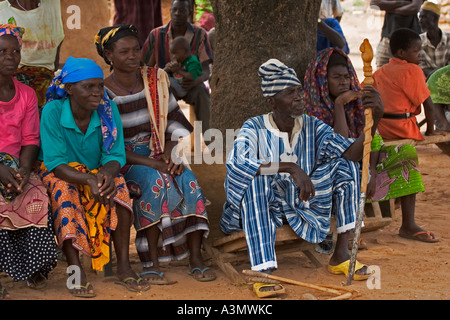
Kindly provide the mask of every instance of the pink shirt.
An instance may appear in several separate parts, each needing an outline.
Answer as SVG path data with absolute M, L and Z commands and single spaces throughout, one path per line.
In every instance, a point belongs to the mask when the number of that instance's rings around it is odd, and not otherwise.
M 21 147 L 27 145 L 40 145 L 39 119 L 38 104 L 36 94 L 32 88 L 21 83 L 13 77 L 16 93 L 12 100 L 8 102 L 0 101 L 0 152 L 5 152 L 19 158 Z

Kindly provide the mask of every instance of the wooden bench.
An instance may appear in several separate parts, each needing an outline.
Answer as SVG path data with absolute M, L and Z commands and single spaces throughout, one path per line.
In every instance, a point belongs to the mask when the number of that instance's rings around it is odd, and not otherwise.
M 426 136 L 424 135 L 425 140 L 402 139 L 394 140 L 384 140 L 384 144 L 386 145 L 390 145 L 409 144 L 413 146 L 427 145 L 432 144 L 436 144 L 442 151 L 448 155 L 450 155 L 450 144 L 447 142 L 450 142 L 450 133 L 446 134 L 448 135 L 442 135 Z
M 234 234 L 225 236 L 210 243 L 207 240 L 204 244 L 204 248 L 213 261 L 233 283 L 244 283 L 245 281 L 241 274 L 233 267 L 232 263 L 245 262 L 249 261 L 245 236 L 244 232 L 240 232 Z M 314 248 L 314 244 L 308 242 L 300 238 L 289 225 L 284 225 L 277 229 L 275 249 L 278 257 L 279 255 L 291 252 L 302 252 L 317 269 L 323 265 L 317 257 L 318 255 Z M 361 232 L 366 232 L 376 230 L 385 226 L 391 223 L 394 210 L 394 199 L 380 203 L 379 202 L 367 203 L 365 208 L 364 227 Z
M 204 247 L 206 251 L 211 257 L 213 261 L 233 283 L 244 283 L 245 281 L 241 274 L 233 267 L 232 263 L 249 261 L 244 231 L 230 235 L 226 236 L 210 243 L 204 243 Z M 285 253 L 302 251 L 314 265 L 316 267 L 323 266 L 317 258 L 314 249 L 314 245 L 301 239 L 292 229 L 289 225 L 282 225 L 284 226 L 277 228 L 275 249 L 278 256 Z

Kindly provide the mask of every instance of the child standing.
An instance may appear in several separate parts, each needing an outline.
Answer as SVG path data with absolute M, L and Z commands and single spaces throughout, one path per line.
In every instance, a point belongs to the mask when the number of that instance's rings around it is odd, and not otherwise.
M 431 100 L 430 93 L 425 81 L 425 76 L 419 65 L 421 46 L 420 36 L 415 32 L 409 29 L 400 29 L 392 33 L 390 40 L 390 46 L 394 57 L 373 74 L 374 82 L 373 86 L 380 92 L 385 112 L 378 126 L 378 131 L 383 139 L 399 139 L 406 138 L 418 140 L 425 140 L 417 124 L 416 115 L 421 114 L 421 105 L 424 105 L 427 126 L 426 135 L 436 134 L 434 127 L 434 106 Z M 402 222 L 399 232 L 400 237 L 427 242 L 437 242 L 438 240 L 432 232 L 426 231 L 415 223 L 415 212 L 416 192 L 398 198 L 401 204 L 402 212 Z M 402 170 L 402 165 L 413 168 L 406 178 L 409 184 L 415 184 L 419 187 L 422 183 L 420 175 L 416 175 L 414 183 L 412 174 L 418 169 L 418 164 L 401 157 L 399 152 L 399 157 L 391 157 L 396 161 L 402 160 L 401 165 L 396 166 L 398 170 Z M 377 186 L 379 180 L 387 181 L 392 180 L 392 172 L 383 178 L 377 171 Z M 390 166 L 385 159 L 382 163 L 385 167 Z M 404 148 L 405 144 L 394 148 Z M 412 154 L 413 150 L 408 151 Z
M 170 48 L 171 62 L 167 63 L 164 69 L 169 75 L 170 85 L 175 94 L 180 97 L 184 97 L 188 92 L 183 88 L 183 78 L 192 81 L 202 74 L 203 70 L 201 64 L 196 56 L 191 54 L 189 41 L 183 36 L 176 37 L 171 43 Z
M 421 113 L 421 105 L 423 104 L 426 118 L 427 128 L 425 134 L 430 135 L 435 134 L 434 125 L 435 109 L 430 96 L 430 92 L 425 81 L 425 75 L 418 65 L 420 61 L 421 41 L 420 36 L 415 32 L 409 29 L 400 29 L 392 33 L 390 43 L 391 50 L 394 56 L 389 62 L 378 70 L 373 74 L 374 86 L 380 93 L 385 107 L 385 113 L 379 124 L 378 129 L 381 136 L 385 139 L 406 139 L 425 140 L 417 124 L 416 116 Z

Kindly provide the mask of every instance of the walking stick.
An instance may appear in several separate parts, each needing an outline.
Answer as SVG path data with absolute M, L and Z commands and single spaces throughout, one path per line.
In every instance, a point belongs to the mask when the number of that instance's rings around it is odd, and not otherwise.
M 361 191 L 357 215 L 350 261 L 347 280 L 347 285 L 351 284 L 354 275 L 356 262 L 356 258 L 358 247 L 365 204 L 368 179 L 372 136 L 371 129 L 373 125 L 372 110 L 371 108 L 366 108 L 364 113 L 365 115 L 365 123 L 364 132 L 365 138 L 364 142 L 362 171 L 361 184 Z M 360 46 L 361 56 L 363 61 L 364 83 L 364 87 L 372 86 L 373 83 L 371 62 L 373 58 L 373 51 L 368 39 L 364 39 L 363 43 Z
M 249 270 L 244 270 L 241 272 L 250 278 L 248 279 L 254 282 L 258 282 L 271 283 L 276 284 L 280 282 L 283 282 L 299 286 L 313 289 L 324 292 L 330 293 L 336 296 L 328 300 L 343 300 L 352 298 L 357 296 L 360 294 L 356 290 L 333 286 L 325 285 L 319 285 L 302 282 L 295 280 L 277 276 L 257 271 Z

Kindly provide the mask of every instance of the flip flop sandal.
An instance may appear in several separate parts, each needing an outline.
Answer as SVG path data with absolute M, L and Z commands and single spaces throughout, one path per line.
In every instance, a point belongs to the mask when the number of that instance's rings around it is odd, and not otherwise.
M 177 283 L 177 281 L 170 281 L 165 278 L 164 277 L 164 272 L 159 273 L 155 271 L 146 271 L 139 274 L 139 277 L 144 278 L 145 275 L 149 275 L 150 274 L 158 276 L 160 278 L 157 280 L 153 279 L 146 279 L 147 282 L 152 285 L 169 285 Z
M 264 283 L 258 282 L 260 283 L 254 283 L 253 285 L 253 289 L 256 294 L 259 298 L 264 298 L 276 296 L 285 293 L 285 289 L 281 284 L 274 284 Z M 277 285 L 281 287 L 281 289 L 277 290 L 271 290 L 263 291 L 260 289 L 265 288 L 272 287 L 272 288 L 276 285 Z
M 187 273 L 190 275 L 196 280 L 201 282 L 205 282 L 212 281 L 216 279 L 216 275 L 212 275 L 208 277 L 204 277 L 204 273 L 211 268 L 207 267 L 203 269 L 203 270 L 197 267 L 194 268 L 193 268 Z M 198 278 L 199 277 L 195 277 L 195 271 L 200 271 L 202 277 Z
M 39 290 L 44 288 L 47 286 L 47 282 L 45 278 L 42 274 L 39 273 L 39 274 L 33 277 L 34 276 L 32 276 L 26 280 L 26 281 L 28 288 L 35 290 Z M 40 279 L 41 277 L 41 281 L 37 281 L 39 277 Z
M 96 297 L 96 294 L 94 293 L 87 293 L 89 292 L 83 293 L 76 293 L 76 290 L 84 290 L 88 291 L 90 286 L 92 289 L 90 282 L 87 282 L 86 285 L 82 286 L 83 285 L 75 286 L 71 287 L 73 288 L 68 289 L 71 294 L 75 297 L 87 298 L 91 298 Z
M 133 281 L 137 283 L 139 285 L 141 281 L 144 281 L 144 279 L 140 278 L 136 279 L 133 277 L 128 277 L 122 280 L 115 281 L 115 284 L 117 284 L 121 285 L 125 287 L 130 291 L 135 292 L 139 292 L 146 291 L 150 289 L 150 286 L 145 287 L 139 290 L 134 288 L 128 284 L 128 281 Z
M 8 292 L 6 288 L 2 286 L 0 289 L 0 300 L 6 300 L 10 299 L 9 293 Z
M 420 231 L 411 235 L 399 233 L 399 236 L 403 238 L 415 240 L 428 243 L 434 243 L 439 242 L 439 239 L 435 238 L 434 235 L 432 235 L 430 231 Z M 419 237 L 417 236 L 421 235 L 424 234 L 428 235 L 429 238 L 425 239 Z
M 348 276 L 348 272 L 350 264 L 350 259 L 348 259 L 340 264 L 335 266 L 328 265 L 328 271 L 333 274 L 344 274 L 347 278 Z M 367 266 L 356 261 L 355 266 L 355 271 L 354 273 L 353 280 L 358 281 L 365 280 L 369 278 L 372 274 L 374 272 L 370 272 L 372 273 L 367 275 L 362 275 L 356 274 L 356 272 L 364 267 L 368 267 Z

